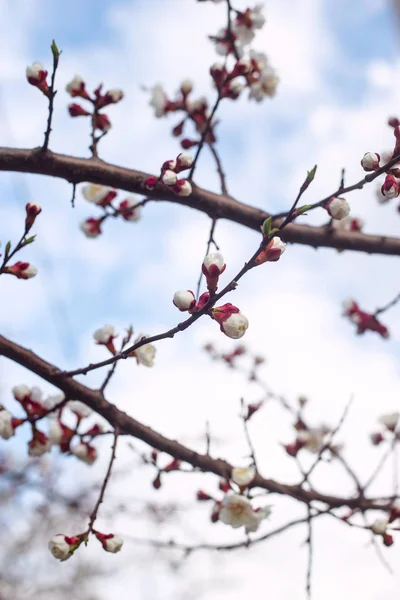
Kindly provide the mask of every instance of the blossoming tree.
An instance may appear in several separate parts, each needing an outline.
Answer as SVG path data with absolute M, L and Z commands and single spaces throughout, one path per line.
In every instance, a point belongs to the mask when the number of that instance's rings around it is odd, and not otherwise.
M 388 255 L 400 256 L 400 238 L 364 234 L 362 219 L 352 215 L 348 198 L 352 192 L 379 180 L 378 202 L 386 203 L 400 196 L 400 120 L 390 117 L 388 124 L 394 131 L 393 147 L 384 157 L 372 150 L 357 159 L 363 172 L 359 181 L 347 185 L 343 173 L 338 188 L 314 204 L 301 203 L 318 172 L 311 164 L 290 207 L 278 214 L 270 214 L 235 199 L 228 193 L 222 158 L 218 148 L 218 110 L 221 102 L 233 102 L 247 93 L 249 102 L 270 101 L 279 90 L 279 78 L 265 53 L 252 49 L 257 32 L 266 25 L 262 5 L 236 10 L 233 0 L 197 0 L 226 6 L 226 19 L 219 30 L 208 37 L 220 59 L 209 67 L 211 89 L 210 98 L 195 98 L 191 79 L 183 80 L 176 95 L 172 96 L 160 85 L 153 85 L 149 102 L 156 118 L 172 118 L 172 134 L 181 145 L 174 158 L 168 158 L 150 174 L 106 163 L 98 157 L 102 138 L 110 133 L 112 125 L 107 112 L 124 99 L 123 90 L 104 90 L 101 84 L 91 93 L 83 77 L 76 75 L 65 88 L 74 101 L 67 107 L 71 118 L 83 117 L 82 126 L 89 124 L 91 158 L 55 154 L 50 149 L 53 111 L 56 100 L 56 74 L 62 66 L 62 54 L 53 40 L 52 47 L 53 69 L 36 61 L 26 69 L 27 82 L 48 100 L 48 119 L 43 145 L 32 149 L 0 148 L 0 170 L 48 175 L 71 182 L 73 207 L 78 184 L 83 183 L 82 196 L 97 212 L 79 224 L 82 234 L 94 240 L 106 232 L 107 223 L 112 219 L 138 225 L 148 203 L 160 199 L 193 208 L 210 216 L 210 231 L 196 289 L 182 289 L 163 301 L 175 304 L 177 324 L 167 331 L 135 335 L 129 326 L 121 337 L 112 324 L 106 324 L 93 333 L 94 342 L 104 348 L 105 360 L 66 371 L 22 346 L 23 341 L 0 336 L 0 355 L 23 366 L 58 389 L 58 393 L 47 397 L 40 389 L 16 382 L 11 392 L 21 408 L 15 415 L 6 406 L 0 407 L 0 435 L 5 441 L 29 428 L 31 435 L 27 450 L 30 457 L 40 457 L 55 450 L 92 466 L 98 457 L 95 440 L 106 435 L 112 438 L 109 462 L 95 503 L 86 523 L 79 530 L 53 534 L 48 545 L 53 556 L 61 561 L 69 560 L 95 538 L 107 553 L 118 553 L 125 543 L 120 533 L 98 531 L 96 521 L 107 491 L 119 444 L 126 438 L 138 438 L 150 448 L 142 460 L 156 471 L 152 484 L 157 490 L 168 473 L 188 470 L 215 474 L 218 492 L 198 490 L 197 501 L 211 504 L 211 520 L 244 532 L 243 540 L 233 545 L 215 545 L 220 550 L 253 545 L 302 523 L 307 529 L 308 563 L 306 593 L 311 596 L 314 521 L 327 516 L 367 532 L 377 547 L 393 545 L 400 516 L 400 502 L 396 485 L 391 495 L 371 496 L 367 491 L 387 459 L 395 454 L 400 438 L 397 428 L 400 413 L 380 414 L 379 427 L 371 436 L 372 445 L 386 447 L 386 452 L 366 483 L 361 481 L 335 439 L 347 414 L 347 407 L 337 426 L 314 426 L 305 415 L 307 400 L 301 395 L 296 406 L 263 386 L 257 370 L 263 357 L 255 357 L 248 377 L 262 386 L 264 397 L 258 404 L 243 404 L 241 417 L 250 451 L 248 464 L 236 465 L 212 455 L 208 446 L 204 454 L 169 438 L 118 409 L 106 390 L 121 361 L 127 360 L 140 366 L 157 369 L 156 352 L 164 339 L 191 334 L 191 326 L 200 319 L 212 318 L 224 336 L 237 341 L 245 336 L 250 321 L 243 311 L 229 301 L 235 288 L 245 282 L 247 273 L 255 268 L 261 277 L 271 264 L 285 259 L 285 252 L 296 252 L 296 244 Z M 282 446 L 299 470 L 299 481 L 293 485 L 267 478 L 259 471 L 249 425 L 269 398 L 275 398 L 293 417 L 293 438 Z M 43 209 L 37 202 L 29 202 L 18 242 L 3 244 L 0 274 L 19 278 L 29 288 L 29 279 L 41 276 L 29 259 L 29 244 L 41 242 L 31 235 Z M 224 256 L 215 239 L 216 225 L 222 218 L 261 232 L 252 254 L 237 273 L 229 273 L 229 256 Z M 379 335 L 383 340 L 389 338 L 389 330 L 380 317 L 400 300 L 400 294 L 373 312 L 365 311 L 357 299 L 345 301 L 343 314 L 354 325 L 357 335 Z M 349 477 L 354 489 L 350 495 L 332 495 L 317 490 L 309 478 L 325 459 L 340 466 Z M 221 194 L 201 188 L 194 175 L 205 148 L 211 152 L 220 180 Z M 283 495 L 304 505 L 305 518 L 288 521 L 284 526 L 274 527 L 274 504 Z M 237 344 L 230 353 L 221 353 L 211 344 L 205 348 L 211 357 L 237 369 L 242 356 L 249 354 L 245 347 Z M 314 227 L 303 222 L 311 210 L 326 214 L 326 225 Z M 100 375 L 98 388 L 87 387 L 78 377 L 94 371 Z M 86 425 L 89 415 L 100 415 L 109 425 Z M 300 459 L 306 453 L 312 458 L 306 469 Z M 196 548 L 181 546 L 186 553 Z

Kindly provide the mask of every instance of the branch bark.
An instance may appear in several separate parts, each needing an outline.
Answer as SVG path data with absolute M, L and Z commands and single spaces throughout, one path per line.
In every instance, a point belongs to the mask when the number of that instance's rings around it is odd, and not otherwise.
M 0 356 L 4 356 L 23 366 L 63 391 L 66 397 L 82 401 L 105 419 L 122 434 L 127 434 L 143 441 L 151 446 L 193 466 L 201 471 L 213 473 L 221 477 L 229 479 L 233 465 L 222 459 L 216 459 L 206 454 L 201 454 L 179 443 L 166 437 L 131 417 L 106 400 L 100 391 L 94 390 L 70 378 L 61 377 L 62 371 L 25 348 L 0 335 Z M 298 485 L 287 485 L 271 479 L 265 479 L 258 472 L 250 487 L 257 487 L 265 489 L 272 493 L 289 496 L 308 505 L 315 501 L 326 504 L 331 508 L 336 508 L 344 506 L 366 510 L 388 510 L 390 503 L 362 496 L 354 497 L 342 497 L 326 495 L 313 490 L 307 490 Z
M 229 196 L 216 194 L 193 184 L 193 194 L 188 197 L 179 197 L 160 184 L 151 192 L 145 188 L 145 181 L 150 175 L 139 171 L 121 167 L 93 158 L 88 159 L 69 156 L 48 151 L 44 154 L 39 148 L 31 149 L 15 149 L 2 147 L 0 151 L 0 171 L 11 171 L 45 175 L 63 179 L 73 184 L 84 182 L 98 183 L 131 192 L 145 195 L 155 201 L 167 201 L 184 205 L 205 213 L 213 219 L 226 219 L 258 231 L 264 220 L 269 216 L 267 212 L 240 202 Z M 389 237 L 350 232 L 330 232 L 329 228 L 295 224 L 289 224 L 282 232 L 281 238 L 287 242 L 311 246 L 315 248 L 324 247 L 389 255 L 400 255 L 400 238 Z M 357 189 L 363 186 L 356 184 Z

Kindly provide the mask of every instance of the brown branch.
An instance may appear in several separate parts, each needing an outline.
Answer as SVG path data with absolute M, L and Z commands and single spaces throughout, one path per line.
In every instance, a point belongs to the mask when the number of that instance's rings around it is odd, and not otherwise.
M 168 438 L 150 428 L 131 417 L 106 400 L 99 391 L 93 390 L 70 378 L 62 377 L 63 372 L 50 363 L 45 361 L 30 351 L 0 335 L 0 355 L 5 356 L 28 369 L 64 392 L 67 397 L 71 397 L 83 402 L 108 421 L 114 428 L 118 428 L 120 432 L 141 440 L 149 445 L 195 467 L 201 471 L 212 473 L 226 479 L 230 478 L 232 466 L 225 460 L 198 453 L 174 440 Z M 373 498 L 357 497 L 345 497 L 326 495 L 315 490 L 306 490 L 297 485 L 284 484 L 271 479 L 264 478 L 257 473 L 250 487 L 258 487 L 277 494 L 285 495 L 307 504 L 313 501 L 317 501 L 325 504 L 332 508 L 347 506 L 351 508 L 357 508 L 362 511 L 369 510 L 379 510 L 388 511 L 390 504 Z
M 168 201 L 190 207 L 205 213 L 212 218 L 225 219 L 235 222 L 259 232 L 262 224 L 269 214 L 264 211 L 239 202 L 231 197 L 216 194 L 193 184 L 193 193 L 188 197 L 177 196 L 159 183 L 151 193 L 145 187 L 145 182 L 150 175 L 139 171 L 128 169 L 97 160 L 80 158 L 49 152 L 41 153 L 40 149 L 22 149 L 0 148 L 0 171 L 24 172 L 45 175 L 63 179 L 71 183 L 92 182 L 148 196 L 157 201 Z M 342 231 L 332 234 L 326 227 L 292 224 L 286 227 L 281 236 L 284 241 L 315 247 L 325 247 L 389 255 L 400 255 L 400 238 L 389 237 Z M 358 183 L 354 189 L 361 189 L 362 185 Z

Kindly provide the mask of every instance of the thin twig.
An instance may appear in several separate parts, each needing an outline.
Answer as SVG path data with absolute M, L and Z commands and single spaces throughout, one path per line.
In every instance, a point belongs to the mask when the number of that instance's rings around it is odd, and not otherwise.
M 307 518 L 308 534 L 306 542 L 308 547 L 308 559 L 307 566 L 306 585 L 306 589 L 307 599 L 311 600 L 312 592 L 312 577 L 313 555 L 313 540 L 312 517 L 311 508 L 308 504 L 307 511 L 308 515 Z
M 217 171 L 220 177 L 221 189 L 222 194 L 227 195 L 228 195 L 228 192 L 226 182 L 226 177 L 224 172 L 222 166 L 221 160 L 215 147 L 213 143 L 208 141 L 208 145 L 215 160 L 217 168 Z
M 243 413 L 244 401 L 241 397 L 242 417 L 244 431 L 247 443 L 249 447 L 250 452 L 250 456 L 252 459 L 253 464 L 257 471 L 258 471 L 258 469 L 255 451 L 254 445 L 251 439 L 251 438 L 248 427 L 248 421 L 246 418 L 245 414 Z
M 398 293 L 390 302 L 382 307 L 375 310 L 374 315 L 376 317 L 380 314 L 386 311 L 397 304 L 400 300 L 400 293 Z
M 54 89 L 55 79 L 57 68 L 58 66 L 60 53 L 57 48 L 53 39 L 52 49 L 53 59 L 53 69 L 51 79 L 51 83 L 48 91 L 49 109 L 48 114 L 47 127 L 45 133 L 44 141 L 43 145 L 41 149 L 43 152 L 47 152 L 50 137 L 52 121 L 54 106 L 54 99 L 57 93 Z
M 108 467 L 105 478 L 101 487 L 99 496 L 95 506 L 91 514 L 87 530 L 84 534 L 86 538 L 89 534 L 89 533 L 93 532 L 93 527 L 96 520 L 97 516 L 100 506 L 103 501 L 107 485 L 109 481 L 116 456 L 116 450 L 119 433 L 118 427 L 114 431 L 114 440 L 110 459 Z
M 211 225 L 206 249 L 205 256 L 207 256 L 210 250 L 211 244 L 214 244 L 216 250 L 219 250 L 219 247 L 216 242 L 214 238 L 214 234 L 216 226 L 217 220 L 215 217 L 211 222 Z M 200 294 L 200 290 L 201 284 L 203 277 L 203 273 L 201 269 L 197 285 L 196 292 L 196 299 L 198 300 Z
M 329 449 L 334 437 L 338 432 L 342 426 L 346 418 L 351 405 L 353 401 L 353 395 L 347 404 L 343 413 L 337 425 L 331 432 L 327 440 L 320 449 L 317 457 L 315 461 L 311 466 L 305 474 L 301 483 L 302 486 L 307 480 L 321 460 L 323 454 L 325 450 Z

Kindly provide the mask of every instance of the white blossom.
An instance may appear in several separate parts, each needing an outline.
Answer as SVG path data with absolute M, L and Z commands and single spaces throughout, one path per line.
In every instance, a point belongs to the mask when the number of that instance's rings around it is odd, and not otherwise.
M 85 443 L 80 443 L 71 450 L 72 454 L 76 456 L 80 460 L 84 462 L 89 465 L 91 465 L 95 462 L 97 458 L 97 454 L 94 447 L 90 446 Z
M 376 153 L 373 153 L 369 152 L 365 154 L 364 155 L 361 161 L 361 165 L 365 171 L 373 171 L 379 168 L 380 159 L 380 155 Z
M 0 409 L 0 438 L 7 440 L 13 436 L 15 432 L 12 423 L 13 418 L 11 413 L 4 409 Z
M 191 167 L 193 163 L 193 159 L 191 155 L 187 153 L 183 152 L 178 155 L 177 159 L 177 163 L 179 167 L 183 168 L 183 167 L 187 168 Z
M 186 311 L 193 307 L 195 302 L 195 298 L 193 292 L 189 290 L 180 290 L 175 293 L 173 299 L 173 304 L 181 311 Z
M 40 80 L 40 73 L 45 71 L 44 67 L 43 66 L 40 62 L 34 62 L 31 66 L 27 66 L 26 71 L 26 77 L 35 79 Z
M 151 98 L 149 103 L 155 110 L 155 115 L 158 119 L 166 114 L 166 108 L 168 100 L 165 91 L 161 85 L 158 84 L 152 87 L 151 94 Z
M 98 205 L 104 202 L 104 201 L 113 189 L 109 187 L 97 184 L 90 183 L 85 185 L 82 189 L 82 195 L 87 201 L 92 203 Z
M 212 265 L 215 265 L 221 273 L 222 273 L 225 263 L 223 256 L 221 252 L 217 252 L 213 253 L 208 253 L 204 259 L 203 264 L 204 266 L 207 270 L 208 271 Z
M 124 93 L 122 90 L 118 89 L 114 89 L 107 91 L 106 95 L 111 98 L 113 103 L 117 103 L 118 102 L 123 98 L 124 94 Z
M 247 487 L 253 480 L 256 474 L 256 470 L 254 466 L 250 466 L 248 467 L 236 467 L 232 469 L 231 480 L 236 484 L 241 487 Z
M 177 180 L 177 174 L 174 172 L 170 170 L 165 170 L 161 177 L 161 181 L 166 185 L 170 186 L 175 185 L 175 184 Z
M 227 524 L 236 529 L 242 526 L 246 527 L 246 532 L 252 532 L 257 530 L 262 520 L 268 516 L 271 512 L 269 506 L 262 509 L 254 510 L 250 501 L 245 498 L 244 496 L 229 492 L 222 500 L 219 512 L 219 520 L 226 524 Z
M 61 534 L 56 534 L 50 541 L 48 545 L 49 549 L 53 556 L 61 561 L 64 561 L 71 557 L 70 550 L 70 546 L 66 540 L 65 541 L 65 536 Z
M 152 367 L 154 362 L 155 357 L 156 349 L 153 344 L 145 344 L 134 351 L 134 355 L 136 359 L 138 364 L 141 364 L 147 367 Z M 135 343 L 139 342 L 143 337 L 148 337 L 141 333 L 136 340 Z
M 63 435 L 63 429 L 58 419 L 52 419 L 50 423 L 48 434 L 48 438 L 51 444 L 54 445 L 58 445 L 62 441 Z
M 84 82 L 81 76 L 77 75 L 75 75 L 73 79 L 67 84 L 65 89 L 67 93 L 68 93 L 72 96 L 75 96 L 82 88 L 82 84 L 84 84 Z
M 29 456 L 34 457 L 39 457 L 50 451 L 52 444 L 47 436 L 43 436 L 43 439 L 34 438 L 28 445 L 28 452 Z
M 325 436 L 327 432 L 324 428 L 316 429 L 300 430 L 297 435 L 297 439 L 304 444 L 304 447 L 312 453 L 318 454 L 323 447 L 324 443 Z
M 398 412 L 394 412 L 392 413 L 384 414 L 379 417 L 379 422 L 385 426 L 390 430 L 393 431 L 395 430 L 400 417 L 400 413 Z
M 333 219 L 337 219 L 339 220 L 344 218 L 348 216 L 350 212 L 350 207 L 346 199 L 342 198 L 334 197 L 327 203 L 327 209 L 329 214 Z
M 82 402 L 75 400 L 70 400 L 67 405 L 70 410 L 75 413 L 78 417 L 82 418 L 86 418 L 92 414 L 92 409 Z
M 178 195 L 181 196 L 187 197 L 188 196 L 192 193 L 192 187 L 189 181 L 187 180 L 181 180 L 181 181 L 178 185 L 179 188 L 177 192 Z
M 186 79 L 181 82 L 180 90 L 185 94 L 189 94 L 193 89 L 193 84 L 192 80 L 188 79 Z
M 380 535 L 385 535 L 388 524 L 388 519 L 386 516 L 385 518 L 377 519 L 373 522 L 370 528 L 373 532 L 374 533 Z
M 102 327 L 96 330 L 93 335 L 94 339 L 100 344 L 105 344 L 109 343 L 110 339 L 114 336 L 115 330 L 114 326 L 107 324 Z
M 16 400 L 21 402 L 25 398 L 29 396 L 30 396 L 31 388 L 24 384 L 19 385 L 15 386 L 12 388 L 12 392 Z
M 137 222 L 141 219 L 142 206 L 137 206 L 138 202 L 138 198 L 134 195 L 130 195 L 124 200 L 120 204 L 119 208 L 122 212 L 122 216 L 126 221 L 133 222 Z M 133 211 L 128 210 L 134 207 L 136 207 Z
M 221 326 L 223 331 L 229 338 L 234 339 L 239 339 L 244 336 L 249 324 L 247 317 L 239 312 L 240 313 L 235 313 L 230 316 L 226 320 L 222 322 Z

